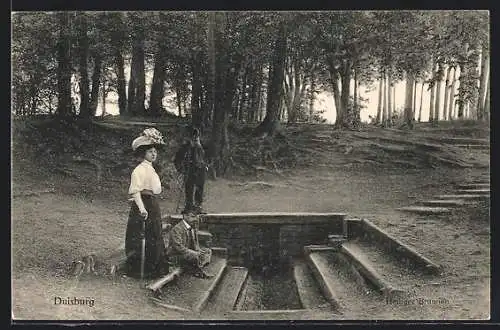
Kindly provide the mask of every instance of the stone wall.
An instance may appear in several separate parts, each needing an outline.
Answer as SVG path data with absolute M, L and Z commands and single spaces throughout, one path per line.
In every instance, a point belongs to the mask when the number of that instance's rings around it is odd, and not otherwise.
M 303 254 L 304 245 L 328 244 L 328 234 L 341 235 L 346 229 L 345 214 L 341 213 L 260 213 L 243 213 L 209 214 L 201 216 L 199 230 L 206 231 L 205 235 L 200 233 L 200 243 L 214 247 L 228 248 L 228 262 L 234 265 L 241 265 L 249 268 L 253 266 L 257 267 L 269 266 L 276 263 L 285 264 L 292 258 Z M 183 218 L 178 215 L 164 216 L 163 225 L 165 230 Z
M 228 249 L 228 254 L 230 263 L 238 265 L 243 265 L 247 267 L 254 265 L 257 267 L 264 264 L 282 262 L 302 254 L 304 245 L 319 244 L 327 244 L 328 234 L 342 234 L 342 222 L 332 222 L 330 223 L 302 224 L 293 225 L 269 224 L 208 224 L 207 229 L 212 235 L 212 246 L 225 247 Z

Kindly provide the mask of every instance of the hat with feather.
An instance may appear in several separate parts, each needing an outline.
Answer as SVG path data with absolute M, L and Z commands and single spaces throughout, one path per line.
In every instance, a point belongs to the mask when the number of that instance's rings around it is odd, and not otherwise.
M 132 143 L 132 148 L 135 152 L 141 146 L 153 146 L 158 148 L 162 148 L 166 144 L 160 131 L 155 128 L 147 128 L 142 132 L 140 136 L 134 139 Z

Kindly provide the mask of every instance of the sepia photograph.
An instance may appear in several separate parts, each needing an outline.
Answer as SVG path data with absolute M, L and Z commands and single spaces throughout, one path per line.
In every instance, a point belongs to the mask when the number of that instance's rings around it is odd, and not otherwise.
M 413 321 L 491 320 L 490 136 L 490 11 L 482 10 L 200 11 L 11 11 L 11 320 L 88 321 L 103 320 L 196 321 L 346 321 Z

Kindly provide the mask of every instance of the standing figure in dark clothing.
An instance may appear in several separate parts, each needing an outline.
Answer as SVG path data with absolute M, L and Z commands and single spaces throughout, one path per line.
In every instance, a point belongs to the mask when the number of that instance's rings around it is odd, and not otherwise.
M 184 143 L 175 155 L 175 163 L 176 169 L 184 175 L 185 201 L 185 207 L 182 213 L 185 214 L 192 212 L 199 214 L 207 213 L 202 208 L 203 200 L 204 188 L 208 167 L 205 161 L 205 152 L 200 140 L 200 132 L 196 127 L 193 130 L 191 139 L 186 143 Z

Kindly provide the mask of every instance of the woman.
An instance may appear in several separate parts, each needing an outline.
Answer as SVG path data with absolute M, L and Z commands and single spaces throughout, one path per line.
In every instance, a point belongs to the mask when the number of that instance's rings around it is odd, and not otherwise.
M 131 206 L 126 233 L 125 247 L 127 258 L 127 273 L 133 277 L 141 277 L 142 245 L 143 237 L 145 237 L 144 278 L 153 278 L 168 272 L 168 265 L 165 256 L 165 248 L 162 236 L 161 211 L 158 202 L 157 196 L 162 191 L 160 179 L 152 165 L 157 159 L 158 151 L 165 143 L 160 132 L 152 127 L 143 131 L 142 135 L 135 139 L 132 143 L 132 148 L 137 156 L 143 160 L 133 171 L 128 193 Z

